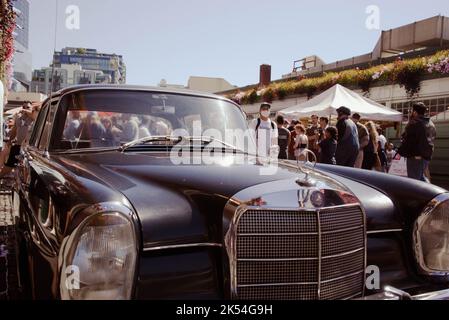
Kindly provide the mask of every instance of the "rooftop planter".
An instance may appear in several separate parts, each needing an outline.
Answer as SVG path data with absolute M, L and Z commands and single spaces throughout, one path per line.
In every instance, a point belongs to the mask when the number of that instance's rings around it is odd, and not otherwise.
M 294 80 L 272 83 L 266 87 L 249 89 L 245 91 L 238 91 L 227 96 L 229 98 L 242 105 L 255 103 L 263 101 L 268 102 L 275 100 L 282 100 L 290 96 L 301 95 L 306 95 L 309 99 L 317 93 L 325 90 L 337 84 L 356 89 L 360 89 L 367 94 L 371 87 L 379 85 L 399 85 L 405 89 L 410 98 L 414 97 L 419 93 L 421 86 L 421 81 L 429 77 L 441 77 L 449 75 L 449 50 L 438 51 L 435 55 L 405 60 L 398 58 L 395 62 L 371 67 L 366 69 L 355 68 L 338 72 L 333 72 L 325 73 L 318 77 L 300 77 Z

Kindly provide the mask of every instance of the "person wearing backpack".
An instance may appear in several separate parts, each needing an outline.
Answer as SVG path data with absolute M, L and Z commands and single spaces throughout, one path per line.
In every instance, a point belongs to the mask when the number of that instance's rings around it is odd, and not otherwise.
M 435 126 L 429 118 L 425 116 L 427 108 L 423 103 L 417 103 L 413 105 L 413 110 L 412 117 L 403 134 L 401 147 L 399 148 L 398 153 L 403 157 L 407 158 L 407 174 L 409 178 L 428 182 L 428 179 L 424 176 L 433 154 L 436 134 Z
M 268 103 L 262 103 L 260 107 L 259 117 L 250 122 L 249 127 L 253 132 L 256 143 L 257 151 L 258 156 L 266 157 L 271 155 L 271 150 L 279 149 L 278 146 L 278 129 L 276 123 L 270 119 L 270 115 L 271 105 Z M 277 155 L 274 157 L 277 158 Z
M 279 153 L 278 158 L 284 160 L 288 159 L 288 146 L 290 145 L 291 139 L 291 135 L 290 131 L 286 128 L 285 127 L 285 120 L 283 116 L 279 115 L 278 115 L 276 119 L 276 121 L 278 128 L 278 137 Z

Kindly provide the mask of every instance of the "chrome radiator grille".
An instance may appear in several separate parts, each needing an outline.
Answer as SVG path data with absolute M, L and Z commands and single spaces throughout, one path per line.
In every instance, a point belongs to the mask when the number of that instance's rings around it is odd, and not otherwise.
M 360 207 L 352 205 L 314 211 L 247 210 L 241 216 L 236 227 L 234 262 L 234 293 L 238 299 L 265 300 L 277 299 L 288 300 L 345 299 L 362 296 L 365 278 L 365 223 L 364 214 Z

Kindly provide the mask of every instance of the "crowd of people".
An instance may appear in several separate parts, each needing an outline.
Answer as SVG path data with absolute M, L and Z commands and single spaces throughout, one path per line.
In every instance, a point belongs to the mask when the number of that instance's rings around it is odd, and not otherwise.
M 404 131 L 401 146 L 397 149 L 386 138 L 381 127 L 372 121 L 364 121 L 358 113 L 351 113 L 350 109 L 343 106 L 336 110 L 338 114 L 336 125 L 332 126 L 328 117 L 321 117 L 314 115 L 304 121 L 294 120 L 289 122 L 280 115 L 274 121 L 270 119 L 271 107 L 270 103 L 263 103 L 260 107 L 259 117 L 249 124 L 250 129 L 254 129 L 257 146 L 257 153 L 262 156 L 272 156 L 274 150 L 279 159 L 303 161 L 316 161 L 323 164 L 336 165 L 383 172 L 388 172 L 396 154 L 406 158 L 407 174 L 410 178 L 430 182 L 429 165 L 432 158 L 436 136 L 435 125 L 425 116 L 427 109 L 423 103 L 414 103 L 410 121 Z M 63 134 L 66 141 L 82 141 L 84 133 L 88 133 L 89 147 L 106 146 L 105 143 L 116 145 L 124 141 L 130 141 L 152 135 L 170 135 L 170 129 L 163 121 L 147 116 L 137 116 L 128 114 L 100 115 L 96 112 L 69 111 Z M 0 179 L 9 174 L 17 164 L 17 157 L 28 138 L 34 122 L 37 118 L 41 105 L 26 101 L 21 110 L 4 122 L 4 145 L 0 153 Z
M 148 116 L 139 116 L 128 114 L 121 114 L 107 115 L 96 112 L 78 111 L 74 110 L 69 112 L 65 125 L 62 139 L 70 143 L 70 148 L 77 147 L 86 147 L 82 143 L 78 145 L 79 141 L 88 141 L 87 147 L 106 147 L 120 145 L 123 141 L 127 142 L 131 141 L 152 135 L 170 135 L 170 128 L 165 122 Z M 3 124 L 3 146 L 0 152 L 0 179 L 7 177 L 13 170 L 16 167 L 21 150 L 25 145 L 30 137 L 33 125 L 36 120 L 41 107 L 41 103 L 33 103 L 30 101 L 26 101 L 22 105 L 20 110 L 14 114 L 7 117 Z
M 425 117 L 426 111 L 426 106 L 420 102 L 413 105 L 413 113 L 402 137 L 401 147 L 397 150 L 392 143 L 388 141 L 381 126 L 372 121 L 364 121 L 359 113 L 352 113 L 349 108 L 343 106 L 337 109 L 337 121 L 335 126 L 330 126 L 330 118 L 313 115 L 308 119 L 287 121 L 282 115 L 278 115 L 275 121 L 270 120 L 270 114 L 271 104 L 263 103 L 260 108 L 260 116 L 249 125 L 255 132 L 259 155 L 268 155 L 271 147 L 278 146 L 278 158 L 283 160 L 312 161 L 314 157 L 310 155 L 310 150 L 314 154 L 317 162 L 332 165 L 336 165 L 383 172 L 388 172 L 393 161 L 397 155 L 407 158 L 407 173 L 409 177 L 424 181 L 429 181 L 429 163 L 432 157 L 436 135 L 435 127 L 429 119 Z M 263 139 L 263 145 L 259 141 Z
M 41 105 L 27 101 L 23 103 L 21 110 L 10 117 L 5 121 L 3 130 L 4 134 L 3 147 L 0 153 L 0 179 L 10 174 L 18 162 L 17 155 L 19 157 L 22 146 L 24 146 L 28 138 L 34 122 L 37 118 Z
M 152 136 L 161 136 L 170 135 L 171 130 L 167 124 L 163 121 L 147 115 L 138 115 L 123 113 L 104 113 L 93 111 L 80 111 L 75 110 L 69 111 L 63 134 L 63 140 L 72 142 L 81 141 L 88 141 L 88 147 L 104 147 L 119 146 L 120 144 Z M 82 148 L 82 144 L 77 146 Z

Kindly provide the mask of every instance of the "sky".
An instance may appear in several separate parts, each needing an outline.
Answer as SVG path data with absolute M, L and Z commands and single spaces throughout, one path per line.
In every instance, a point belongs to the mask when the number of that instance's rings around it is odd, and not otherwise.
M 189 76 L 199 76 L 224 78 L 234 85 L 241 86 L 257 83 L 259 79 L 259 66 L 264 63 L 272 65 L 272 79 L 279 79 L 283 75 L 292 71 L 293 61 L 315 54 L 328 63 L 371 52 L 379 38 L 381 30 L 386 30 L 440 14 L 449 16 L 449 2 L 445 0 L 328 0 L 303 1 L 298 0 L 126 0 L 30 0 L 30 50 L 33 56 L 33 69 L 49 66 L 53 54 L 56 27 L 56 51 L 66 46 L 94 48 L 102 52 L 123 55 L 127 70 L 127 84 L 156 85 L 164 78 L 168 83 L 186 85 Z M 72 17 L 65 13 L 70 4 L 79 7 L 79 29 L 67 29 L 66 20 Z M 378 30 L 376 24 L 376 11 L 366 11 L 375 5 L 379 10 Z M 56 15 L 56 1 L 58 1 L 58 9 Z M 372 27 L 367 28 L 367 20 Z

